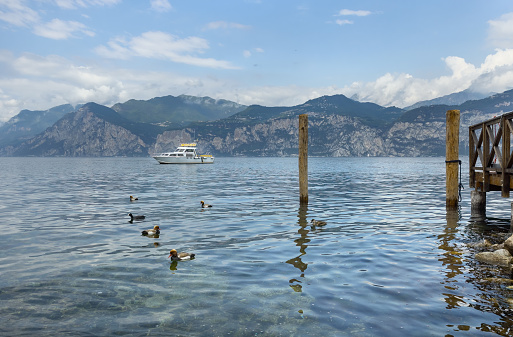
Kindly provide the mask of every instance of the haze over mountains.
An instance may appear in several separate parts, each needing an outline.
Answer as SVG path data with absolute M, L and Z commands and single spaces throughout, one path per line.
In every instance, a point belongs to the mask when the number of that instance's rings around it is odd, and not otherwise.
M 468 100 L 460 104 L 414 105 L 412 109 L 386 108 L 373 103 L 364 103 L 339 95 L 320 97 L 292 107 L 245 106 L 225 100 L 215 100 L 208 97 L 180 96 L 157 97 L 146 101 L 131 100 L 116 104 L 111 108 L 94 103 L 88 103 L 82 106 L 63 105 L 44 111 L 34 111 L 24 110 L 0 127 L 0 156 L 148 156 L 155 152 L 172 150 L 180 143 L 198 140 L 200 152 L 207 152 L 217 156 L 297 156 L 298 115 L 305 113 L 309 114 L 309 155 L 314 156 L 443 156 L 445 152 L 445 114 L 447 110 L 458 109 L 461 113 L 460 148 L 462 154 L 468 153 L 468 126 L 513 110 L 513 90 L 502 93 L 476 100 Z M 471 96 L 468 92 L 439 99 L 435 102 L 455 102 Z

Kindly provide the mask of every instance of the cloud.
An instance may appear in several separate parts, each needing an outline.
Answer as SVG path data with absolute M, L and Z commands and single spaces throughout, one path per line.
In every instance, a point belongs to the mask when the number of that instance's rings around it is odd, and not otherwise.
M 336 24 L 341 25 L 352 24 L 355 22 L 348 20 L 342 20 L 338 19 L 334 22 L 336 22 Z
M 232 22 L 220 21 L 214 21 L 216 22 L 211 22 L 206 25 L 204 29 L 205 30 L 227 29 L 240 29 L 242 30 L 249 29 L 252 27 L 245 25 L 241 24 Z
M 359 100 L 373 102 L 383 106 L 393 106 L 405 107 L 420 101 L 432 99 L 468 89 L 477 92 L 487 94 L 493 92 L 502 92 L 513 88 L 513 48 L 504 50 L 497 50 L 495 54 L 489 55 L 481 65 L 477 67 L 467 62 L 461 57 L 450 56 L 443 59 L 451 74 L 431 79 L 420 79 L 407 74 L 392 74 L 388 73 L 382 76 L 375 81 L 366 83 L 356 82 L 341 89 L 341 92 L 347 96 L 358 95 Z
M 151 31 L 142 34 L 129 40 L 119 38 L 109 41 L 107 46 L 100 46 L 96 48 L 96 52 L 100 55 L 109 58 L 118 58 L 122 59 L 131 56 L 167 60 L 174 62 L 203 67 L 227 69 L 238 69 L 228 62 L 211 58 L 202 58 L 195 55 L 205 53 L 209 46 L 207 40 L 197 37 L 180 38 L 174 35 L 159 31 Z
M 93 101 L 106 103 L 116 99 L 123 90 L 123 86 L 116 76 L 103 69 L 97 69 L 74 65 L 70 60 L 57 56 L 50 56 L 44 57 L 32 54 L 26 54 L 16 57 L 8 53 L 1 53 L 0 62 L 0 67 L 7 70 L 8 76 L 0 77 L 0 121 L 5 121 L 23 109 L 44 110 L 65 103 L 75 104 Z
M 244 50 L 243 52 L 243 56 L 247 58 L 251 57 L 252 56 L 252 52 L 249 50 Z M 258 48 L 253 48 L 253 51 L 259 53 L 264 53 L 264 50 L 261 48 L 260 48 L 256 47 Z
M 87 66 L 77 64 L 68 59 L 56 55 L 42 56 L 31 54 L 14 55 L 10 52 L 0 50 L 0 67 L 3 75 L 0 79 L 0 122 L 4 122 L 24 109 L 39 110 L 47 109 L 65 103 L 77 104 L 92 101 L 108 106 L 131 99 L 148 99 L 159 96 L 184 94 L 198 96 L 209 96 L 216 99 L 223 98 L 247 105 L 258 104 L 269 106 L 293 106 L 324 95 L 345 94 L 348 98 L 356 94 L 361 101 L 373 102 L 385 106 L 405 107 L 421 101 L 435 98 L 468 89 L 479 93 L 502 92 L 513 88 L 513 49 L 499 49 L 487 56 L 481 64 L 471 64 L 461 57 L 451 56 L 441 59 L 448 70 L 446 75 L 433 78 L 417 78 L 407 73 L 385 73 L 374 81 L 353 83 L 343 87 L 333 85 L 321 87 L 312 87 L 292 85 L 274 86 L 248 86 L 247 81 L 238 81 L 232 78 L 188 76 L 168 71 L 150 71 Z M 205 49 L 205 41 L 192 42 L 188 40 L 174 38 L 174 43 L 182 45 L 173 49 L 182 52 L 198 53 Z M 144 49 L 143 42 L 119 39 L 112 44 L 121 48 L 115 52 L 120 54 L 124 52 L 132 54 L 143 53 L 136 50 L 134 44 Z M 166 39 L 157 34 L 152 38 L 142 34 L 140 38 L 153 48 L 156 41 L 161 42 Z
M 492 20 L 488 21 L 489 27 L 488 38 L 492 45 L 498 48 L 513 48 L 513 12 L 502 15 L 498 20 Z
M 66 21 L 58 19 L 54 19 L 48 22 L 43 23 L 38 12 L 32 9 L 22 0 L 11 0 L 9 1 L 0 1 L 0 20 L 4 21 L 12 25 L 20 27 L 27 27 L 32 28 L 34 34 L 47 38 L 59 40 L 67 39 L 73 37 L 77 37 L 78 33 L 91 37 L 95 35 L 94 32 L 89 29 L 82 23 L 75 21 Z M 78 7 L 76 6 L 85 7 L 92 5 L 99 5 L 114 4 L 120 1 L 118 0 L 56 0 L 56 5 L 60 7 L 70 9 Z
M 151 0 L 151 8 L 156 11 L 159 12 L 166 12 L 172 10 L 172 7 L 168 0 Z
M 67 39 L 72 37 L 76 37 L 75 33 L 81 33 L 91 37 L 95 35 L 94 32 L 90 31 L 84 24 L 74 21 L 63 21 L 58 19 L 54 19 L 46 24 L 38 25 L 34 26 L 34 33 L 40 36 L 52 39 L 59 40 Z
M 67 59 L 59 56 L 42 56 L 31 54 L 16 56 L 0 50 L 0 66 L 9 76 L 0 76 L 0 122 L 4 122 L 24 109 L 43 110 L 66 103 L 75 104 L 93 101 L 108 106 L 131 99 L 148 99 L 159 96 L 187 94 L 197 96 L 209 96 L 216 99 L 228 99 L 244 104 L 260 104 L 272 106 L 298 104 L 323 94 L 336 94 L 333 89 L 323 90 L 286 86 L 244 87 L 243 84 L 232 79 L 221 79 L 213 77 L 204 77 L 186 76 L 171 72 L 91 67 L 78 65 Z
M 35 11 L 29 7 L 25 5 L 23 1 L 11 0 L 13 1 L 4 1 L 0 2 L 0 20 L 4 21 L 10 24 L 17 26 L 28 26 L 40 20 L 39 14 Z
M 341 10 L 340 10 L 337 16 L 367 16 L 371 14 L 373 14 L 369 11 L 363 10 L 355 10 L 343 9 Z
M 62 8 L 68 9 L 72 9 L 83 8 L 94 6 L 109 6 L 117 4 L 121 2 L 121 0 L 55 0 L 56 5 Z
M 362 10 L 356 10 L 342 9 L 334 16 L 354 16 L 363 17 L 372 14 L 370 11 Z M 342 19 L 337 19 L 335 22 L 336 24 L 341 26 L 346 25 L 354 24 L 354 20 Z

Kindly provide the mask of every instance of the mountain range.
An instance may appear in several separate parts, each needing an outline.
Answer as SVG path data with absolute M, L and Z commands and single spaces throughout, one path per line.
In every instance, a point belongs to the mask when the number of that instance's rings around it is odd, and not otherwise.
M 171 150 L 183 142 L 198 141 L 199 152 L 222 156 L 296 156 L 298 149 L 298 115 L 309 114 L 309 156 L 443 156 L 445 152 L 445 115 L 447 110 L 458 109 L 461 115 L 460 130 L 460 153 L 468 153 L 468 126 L 512 110 L 513 90 L 479 99 L 466 101 L 460 104 L 429 104 L 407 109 L 392 107 L 383 107 L 373 103 L 358 102 L 343 95 L 323 96 L 293 107 L 267 107 L 258 105 L 246 106 L 225 100 L 215 100 L 209 97 L 179 96 L 158 97 L 146 101 L 131 100 L 108 107 L 91 102 L 77 107 L 64 105 L 44 111 L 34 111 L 24 110 L 0 127 L 0 156 L 147 156 L 153 153 Z M 446 101 L 455 101 L 453 96 Z M 459 100 L 467 94 L 461 94 Z

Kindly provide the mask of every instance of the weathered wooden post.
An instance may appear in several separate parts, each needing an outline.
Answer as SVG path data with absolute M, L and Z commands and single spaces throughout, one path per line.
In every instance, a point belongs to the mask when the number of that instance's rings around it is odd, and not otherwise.
M 460 110 L 448 110 L 446 114 L 446 207 L 457 207 L 459 200 L 459 184 L 458 180 L 459 158 L 459 134 Z
M 300 114 L 299 117 L 299 180 L 300 200 L 300 204 L 308 204 L 308 114 Z
M 510 232 L 513 232 L 513 202 L 511 202 L 511 210 L 510 225 Z
M 473 190 L 472 192 L 471 190 L 471 218 L 475 221 L 484 221 L 486 218 L 486 192 L 477 191 Z

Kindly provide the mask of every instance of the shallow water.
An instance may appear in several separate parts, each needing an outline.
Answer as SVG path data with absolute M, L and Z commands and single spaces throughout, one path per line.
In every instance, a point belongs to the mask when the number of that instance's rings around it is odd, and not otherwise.
M 1 246 L 0 255 L 0 334 L 7 336 L 49 336 L 62 335 L 95 336 L 129 335 L 136 336 L 399 336 L 480 336 L 511 334 L 509 284 L 487 283 L 481 279 L 508 276 L 507 271 L 478 264 L 473 258 L 475 251 L 470 244 L 485 238 L 499 242 L 507 236 L 511 206 L 509 200 L 488 192 L 488 220 L 479 223 L 470 217 L 468 186 L 464 191 L 460 211 L 445 211 L 445 164 L 443 158 L 309 158 L 309 206 L 301 208 L 298 201 L 297 158 L 217 158 L 214 165 L 160 165 L 151 158 L 0 158 L 2 201 L 0 205 Z M 167 257 L 171 248 L 195 253 L 197 259 L 171 263 Z M 157 239 L 141 236 L 140 231 L 160 225 L 162 233 Z M 313 218 L 329 221 L 327 227 L 312 229 L 307 223 Z M 147 215 L 144 221 L 129 222 L 128 212 Z M 214 206 L 210 209 L 200 209 L 200 199 Z M 464 158 L 463 184 L 468 185 Z M 138 196 L 139 200 L 131 203 L 128 195 Z

